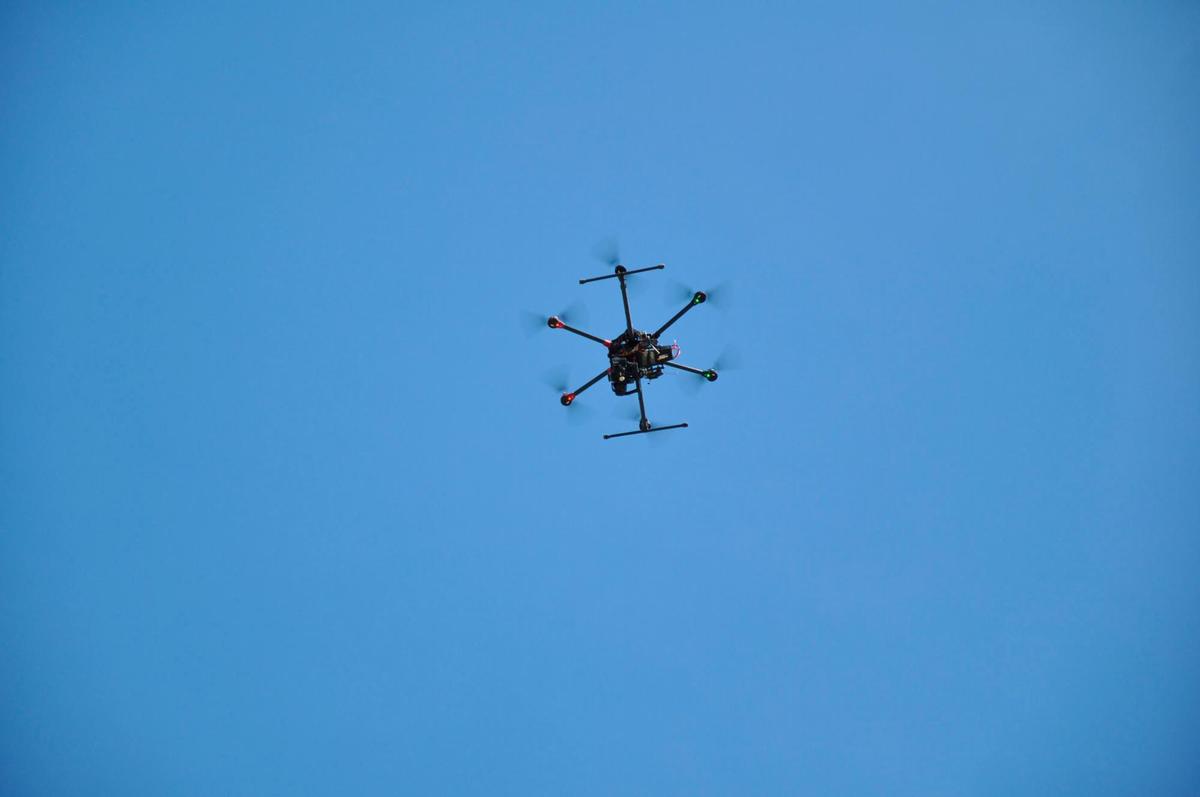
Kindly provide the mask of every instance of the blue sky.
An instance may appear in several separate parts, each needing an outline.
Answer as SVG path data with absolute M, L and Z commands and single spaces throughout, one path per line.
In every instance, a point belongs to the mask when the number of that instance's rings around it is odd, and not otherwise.
M 6 5 L 0 31 L 0 735 L 0 790 L 7 794 L 825 794 L 830 795 L 1193 794 L 1200 784 L 1199 455 L 1200 13 L 1191 3 L 746 4 L 215 4 Z M 593 252 L 614 235 L 630 267 L 665 262 L 668 270 L 636 279 L 634 324 L 654 327 L 679 307 L 666 286 L 734 283 L 731 304 L 699 307 L 673 328 L 687 362 L 704 368 L 734 343 L 744 366 L 693 392 L 675 372 L 646 389 L 651 419 L 690 429 L 606 442 L 600 435 L 634 427 L 602 383 L 565 411 L 543 376 L 564 364 L 577 386 L 605 365 L 597 346 L 550 329 L 528 336 L 519 318 L 585 302 L 588 330 L 612 338 L 623 322 L 615 285 L 576 283 L 605 269 Z

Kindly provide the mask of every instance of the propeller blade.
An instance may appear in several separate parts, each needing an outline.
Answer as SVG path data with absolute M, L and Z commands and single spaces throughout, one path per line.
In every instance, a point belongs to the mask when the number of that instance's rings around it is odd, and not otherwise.
M 558 365 L 544 371 L 541 377 L 541 381 L 558 396 L 568 392 L 574 387 L 579 387 L 572 382 L 569 369 L 564 365 Z M 580 425 L 594 416 L 595 411 L 590 402 L 580 398 L 563 407 L 567 422 L 572 425 Z
M 579 426 L 592 419 L 595 414 L 595 408 L 581 398 L 573 402 L 569 406 L 565 407 L 566 422 L 572 426 Z
M 741 369 L 744 363 L 741 353 L 741 349 L 735 346 L 727 346 L 713 362 L 711 368 L 719 374 L 723 371 L 735 371 Z M 694 395 L 698 393 L 704 385 L 708 384 L 707 379 L 703 376 L 675 371 L 673 375 L 678 374 L 678 382 L 688 394 Z
M 552 314 L 544 314 L 524 309 L 520 314 L 520 323 L 527 337 L 541 331 L 549 329 L 548 321 Z M 580 300 L 573 303 L 561 311 L 553 314 L 566 323 L 572 326 L 579 327 L 586 325 L 589 316 L 585 304 Z
M 528 310 L 521 310 L 519 318 L 521 327 L 527 337 L 532 335 L 543 329 L 548 329 L 547 323 L 548 316 Z
M 614 267 L 620 263 L 619 245 L 615 236 L 611 236 L 598 243 L 593 249 L 593 254 L 597 259 L 606 264 L 611 268 Z
M 700 290 L 706 294 L 706 303 L 720 309 L 727 309 L 731 304 L 734 291 L 732 285 L 729 281 L 724 281 L 708 289 L 700 289 L 677 281 L 672 281 L 668 287 L 667 294 L 668 300 L 673 304 L 688 301 Z
M 658 272 L 648 272 L 650 273 L 637 274 L 626 280 L 628 295 L 632 298 L 641 299 L 645 296 L 647 291 L 655 282 L 653 275 Z M 631 309 L 636 313 L 637 307 Z
M 569 372 L 566 366 L 559 365 L 547 370 L 542 375 L 542 382 L 549 388 L 560 395 L 570 390 L 569 383 Z
M 581 300 L 577 300 L 557 314 L 561 320 L 573 326 L 579 326 L 586 325 L 589 318 L 586 307 Z
M 697 395 L 707 383 L 706 378 L 696 375 L 678 371 L 672 375 L 678 374 L 678 382 L 686 393 L 692 396 Z
M 718 372 L 730 370 L 740 370 L 744 365 L 744 359 L 740 349 L 733 346 L 728 346 L 718 356 L 714 362 L 712 368 Z

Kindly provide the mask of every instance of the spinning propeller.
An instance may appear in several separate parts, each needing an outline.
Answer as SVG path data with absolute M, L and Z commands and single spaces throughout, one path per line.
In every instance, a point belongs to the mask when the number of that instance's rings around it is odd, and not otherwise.
M 707 290 L 701 290 L 677 281 L 672 281 L 667 287 L 667 298 L 673 304 L 682 301 L 687 301 L 698 295 L 705 297 L 700 301 L 706 302 L 719 309 L 727 309 L 730 305 L 733 291 L 729 281 L 724 281 Z
M 560 396 L 560 403 L 571 409 L 568 415 L 568 420 L 573 423 L 581 422 L 592 414 L 593 410 L 588 404 L 574 404 L 575 394 L 570 390 L 569 372 L 566 367 L 560 365 L 547 370 L 542 377 L 542 382 Z
M 556 327 L 548 321 L 555 318 L 564 323 L 574 325 L 582 325 L 587 323 L 588 315 L 585 305 L 580 301 L 576 301 L 560 312 L 549 318 L 544 314 L 526 310 L 521 312 L 521 323 L 528 337 L 540 331 Z
M 616 237 L 610 237 L 597 244 L 593 251 L 594 256 L 599 260 L 607 265 L 611 268 L 621 263 L 618 243 Z

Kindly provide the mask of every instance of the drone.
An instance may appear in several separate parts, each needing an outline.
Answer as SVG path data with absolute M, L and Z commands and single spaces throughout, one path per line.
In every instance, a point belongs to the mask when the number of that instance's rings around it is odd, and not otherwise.
M 653 380 L 663 376 L 665 366 L 699 376 L 710 382 L 715 382 L 719 376 L 715 369 L 699 369 L 674 362 L 679 352 L 679 346 L 659 344 L 659 337 L 690 310 L 706 301 L 708 297 L 704 291 L 696 291 L 687 304 L 652 333 L 634 329 L 631 318 L 626 282 L 631 275 L 664 269 L 665 264 L 630 270 L 617 263 L 613 273 L 579 280 L 580 285 L 613 278 L 618 279 L 627 327 L 616 338 L 609 340 L 588 333 L 567 324 L 559 316 L 550 316 L 546 321 L 549 328 L 568 331 L 604 346 L 608 352 L 608 366 L 577 389 L 562 394 L 560 400 L 563 407 L 569 407 L 579 395 L 607 376 L 613 393 L 618 396 L 636 395 L 639 403 L 640 421 L 638 430 L 602 435 L 607 439 L 689 427 L 686 422 L 656 427 L 647 418 L 643 393 L 643 380 Z

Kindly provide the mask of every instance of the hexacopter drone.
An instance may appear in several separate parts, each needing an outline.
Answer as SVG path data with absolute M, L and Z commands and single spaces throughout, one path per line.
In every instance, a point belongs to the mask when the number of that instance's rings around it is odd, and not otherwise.
M 613 340 L 604 339 L 568 325 L 557 316 L 550 316 L 546 321 L 550 328 L 563 329 L 605 346 L 608 351 L 609 366 L 574 391 L 563 393 L 560 400 L 563 406 L 569 407 L 579 395 L 607 375 L 614 393 L 618 396 L 637 395 L 640 414 L 639 430 L 602 435 L 606 439 L 688 427 L 686 422 L 664 426 L 654 427 L 647 418 L 642 391 L 642 380 L 652 380 L 661 376 L 665 366 L 681 370 L 704 378 L 709 382 L 717 381 L 718 373 L 713 369 L 702 370 L 673 362 L 679 351 L 677 345 L 665 346 L 659 344 L 658 337 L 692 308 L 707 301 L 707 294 L 698 290 L 683 308 L 653 332 L 635 330 L 632 324 L 625 280 L 631 275 L 665 268 L 665 264 L 631 270 L 618 263 L 613 274 L 579 280 L 580 285 L 615 277 L 619 282 L 626 321 L 626 329 Z

